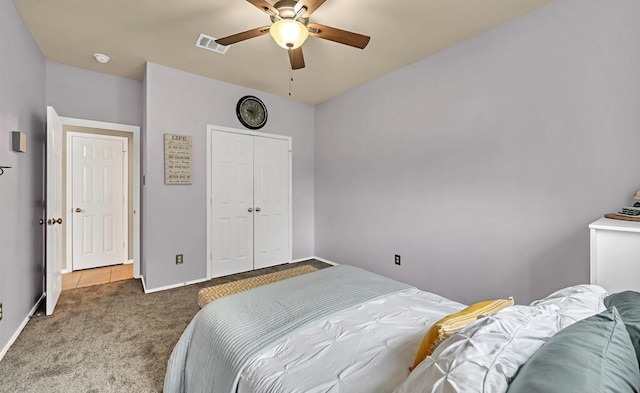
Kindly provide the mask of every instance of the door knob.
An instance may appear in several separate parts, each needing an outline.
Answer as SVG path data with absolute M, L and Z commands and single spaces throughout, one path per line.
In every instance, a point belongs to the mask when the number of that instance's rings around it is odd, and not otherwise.
M 249 213 L 253 212 L 253 208 L 248 208 L 248 212 L 251 212 Z
M 63 221 L 62 218 L 58 218 L 56 221 L 54 218 L 54 223 L 61 224 L 62 224 Z
M 80 213 L 82 210 L 83 209 L 77 208 L 75 210 L 76 213 Z
M 258 212 L 262 211 L 261 210 L 261 208 L 260 207 L 256 207 L 255 211 Z
M 56 222 L 54 220 L 50 219 L 48 219 L 47 222 L 48 225 L 52 225 Z
M 45 220 L 44 219 L 40 219 L 39 221 L 39 225 L 43 225 L 45 222 Z

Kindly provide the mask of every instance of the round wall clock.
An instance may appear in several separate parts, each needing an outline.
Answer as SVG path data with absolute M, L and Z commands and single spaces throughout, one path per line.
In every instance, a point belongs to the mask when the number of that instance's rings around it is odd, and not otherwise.
M 238 102 L 236 108 L 236 113 L 239 120 L 244 126 L 250 129 L 258 129 L 263 127 L 267 121 L 268 113 L 265 105 L 261 100 L 254 96 L 243 96 Z

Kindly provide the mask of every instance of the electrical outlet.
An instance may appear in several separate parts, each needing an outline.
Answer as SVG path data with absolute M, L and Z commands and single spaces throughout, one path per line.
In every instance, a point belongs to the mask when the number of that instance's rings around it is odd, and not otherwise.
M 395 264 L 397 265 L 401 265 L 401 256 L 397 254 L 395 256 Z
M 176 254 L 175 261 L 176 265 L 183 264 L 184 260 L 183 254 Z
M 0 320 L 2 320 L 3 316 L 3 303 L 0 303 Z

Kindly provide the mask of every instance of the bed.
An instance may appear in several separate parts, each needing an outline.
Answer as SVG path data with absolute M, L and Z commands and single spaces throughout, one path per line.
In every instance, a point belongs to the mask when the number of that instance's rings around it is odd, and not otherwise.
M 212 301 L 196 315 L 175 347 L 168 364 L 164 393 L 234 393 L 304 393 L 323 392 L 348 393 L 377 392 L 416 393 L 506 392 L 519 370 L 538 350 L 561 330 L 605 311 L 604 300 L 607 294 L 603 288 L 592 285 L 582 285 L 566 288 L 527 306 L 511 306 L 493 315 L 482 317 L 442 343 L 410 373 L 409 369 L 425 333 L 436 321 L 466 308 L 463 304 L 351 266 L 340 265 Z

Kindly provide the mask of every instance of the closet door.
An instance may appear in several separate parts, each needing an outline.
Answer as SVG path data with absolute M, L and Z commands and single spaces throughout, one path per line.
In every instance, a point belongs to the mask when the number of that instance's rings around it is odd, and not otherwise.
M 284 263 L 291 262 L 290 227 L 290 177 L 289 142 L 285 140 L 267 138 L 255 136 L 254 142 L 254 268 L 257 269 Z
M 240 134 L 221 132 L 212 132 L 212 157 L 211 161 L 212 169 L 212 226 L 212 277 L 218 277 L 254 269 L 253 250 L 254 233 L 253 192 L 254 150 L 253 144 L 254 137 Z

